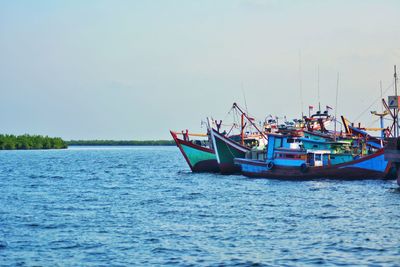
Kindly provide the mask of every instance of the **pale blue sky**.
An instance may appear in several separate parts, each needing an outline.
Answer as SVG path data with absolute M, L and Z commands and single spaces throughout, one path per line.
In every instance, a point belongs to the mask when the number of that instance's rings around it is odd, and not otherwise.
M 341 72 L 338 113 L 345 113 L 351 119 L 356 119 L 380 94 L 379 79 L 385 88 L 392 83 L 393 65 L 400 64 L 400 1 L 272 1 L 250 0 L 202 1 L 6 1 L 0 2 L 0 88 L 2 102 L 0 106 L 1 132 L 18 134 L 25 133 L 59 136 L 68 139 L 170 139 L 168 129 L 191 129 L 201 132 L 200 121 L 207 116 L 230 119 L 226 115 L 233 101 L 244 102 L 241 87 L 243 83 L 250 112 L 261 118 L 269 114 L 295 116 L 301 112 L 299 85 L 299 50 L 302 55 L 302 73 L 304 108 L 317 103 L 317 87 L 316 68 L 320 66 L 321 99 L 324 104 L 335 105 L 336 73 Z M 360 118 L 367 125 L 373 120 L 368 114 Z

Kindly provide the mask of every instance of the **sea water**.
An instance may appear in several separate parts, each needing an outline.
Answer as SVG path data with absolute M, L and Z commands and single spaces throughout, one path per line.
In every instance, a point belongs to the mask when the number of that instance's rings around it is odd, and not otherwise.
M 216 174 L 194 174 L 190 172 L 177 147 L 74 147 L 65 150 L 31 151 L 0 151 L 0 266 L 125 266 L 129 265 L 144 266 L 170 265 L 175 266 L 256 265 L 260 266 L 269 265 L 301 266 L 306 265 L 400 265 L 400 193 L 394 181 L 304 181 L 298 182 L 248 178 L 238 175 L 224 176 Z

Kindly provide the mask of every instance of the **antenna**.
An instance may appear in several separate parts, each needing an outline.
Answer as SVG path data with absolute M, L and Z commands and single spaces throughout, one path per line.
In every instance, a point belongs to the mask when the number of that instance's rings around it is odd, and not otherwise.
M 397 76 L 396 65 L 394 65 L 394 80 L 395 94 L 396 98 L 398 96 L 397 89 Z
M 246 98 L 244 89 L 243 82 L 241 84 L 241 88 L 244 100 L 246 112 L 248 115 L 248 110 Z
M 336 124 L 337 116 L 338 99 L 339 83 L 339 71 L 337 74 L 337 81 L 336 94 L 335 111 L 335 115 L 334 132 L 334 139 L 336 142 L 336 126 L 337 122 Z
M 317 67 L 317 85 L 318 95 L 318 99 L 319 111 L 321 111 L 320 98 L 320 77 L 319 64 Z
M 399 128 L 398 127 L 399 123 L 398 122 L 398 115 L 399 111 L 398 110 L 398 106 L 397 109 L 394 109 L 394 120 L 395 118 L 394 125 L 394 136 L 397 137 L 398 135 Z M 397 83 L 397 74 L 396 65 L 394 65 L 394 81 L 395 97 L 395 101 L 398 103 Z
M 301 54 L 301 50 L 299 50 L 299 81 L 300 93 L 301 103 L 302 119 L 304 114 L 303 105 L 303 98 L 302 81 L 302 67 Z
M 246 115 L 250 114 L 248 112 L 248 110 L 247 103 L 244 89 L 243 85 L 243 81 L 241 84 L 241 87 L 243 95 L 245 106 Z M 243 130 L 243 113 L 241 117 L 242 127 L 242 132 Z M 250 130 L 252 130 L 251 127 L 252 126 L 250 123 Z M 242 145 L 244 144 L 242 139 Z
M 382 84 L 382 80 L 380 80 L 380 99 L 383 99 L 383 95 Z M 382 113 L 384 110 L 384 108 L 382 104 Z

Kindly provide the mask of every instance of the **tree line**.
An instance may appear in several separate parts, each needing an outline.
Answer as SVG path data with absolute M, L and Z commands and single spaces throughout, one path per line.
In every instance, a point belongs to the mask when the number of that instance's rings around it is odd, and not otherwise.
M 68 145 L 81 146 L 164 146 L 175 145 L 174 141 L 172 140 L 140 140 L 72 140 L 67 142 Z
M 67 143 L 62 139 L 58 137 L 52 137 L 37 135 L 33 135 L 23 134 L 25 135 L 0 134 L 0 150 L 18 150 L 41 149 L 63 149 L 68 147 Z

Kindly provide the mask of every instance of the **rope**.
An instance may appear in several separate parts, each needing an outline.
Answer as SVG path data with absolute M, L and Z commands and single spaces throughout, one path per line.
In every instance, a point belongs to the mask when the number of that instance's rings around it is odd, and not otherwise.
M 371 107 L 376 104 L 377 101 L 381 99 L 381 97 L 379 97 L 373 101 L 371 105 L 356 117 L 357 118 L 353 120 L 353 122 L 356 121 L 363 115 L 370 110 Z M 392 82 L 385 90 L 382 95 L 383 95 L 393 86 L 394 82 Z
M 374 120 L 365 128 L 371 128 L 371 126 L 372 126 L 381 119 L 379 118 L 378 118 Z
M 231 150 L 229 145 L 227 143 L 226 145 L 228 149 L 231 154 L 231 156 L 235 157 L 234 156 L 234 155 Z

